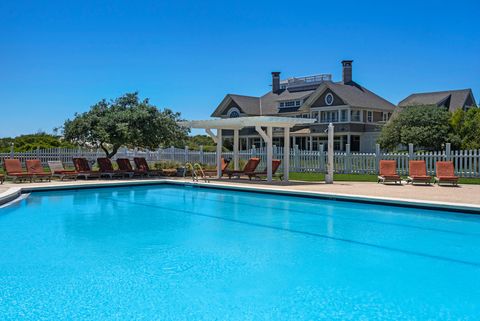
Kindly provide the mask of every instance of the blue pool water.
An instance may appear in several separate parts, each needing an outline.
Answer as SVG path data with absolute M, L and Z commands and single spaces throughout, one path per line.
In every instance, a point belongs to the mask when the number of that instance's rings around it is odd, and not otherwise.
M 480 316 L 480 216 L 457 213 L 274 195 L 168 185 L 45 192 L 34 193 L 17 205 L 0 209 L 0 314 L 2 320 L 111 320 L 428 320 L 478 320 Z

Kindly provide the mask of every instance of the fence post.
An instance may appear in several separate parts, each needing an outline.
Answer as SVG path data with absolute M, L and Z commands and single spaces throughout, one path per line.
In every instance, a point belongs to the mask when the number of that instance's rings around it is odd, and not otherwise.
M 319 145 L 320 159 L 320 166 L 319 170 L 322 172 L 326 171 L 325 170 L 325 158 L 324 149 L 324 145 L 323 143 Z
M 408 150 L 409 160 L 413 159 L 414 155 L 414 147 L 412 143 L 409 143 L 408 146 Z
M 381 153 L 380 144 L 376 144 L 375 147 L 376 164 L 376 168 L 377 174 L 379 171 L 379 165 L 381 158 Z
M 188 156 L 189 153 L 188 146 L 185 146 L 184 151 L 184 162 L 186 163 L 188 162 L 188 158 L 189 154 Z
M 346 173 L 352 173 L 351 159 L 350 154 L 351 154 L 351 150 L 350 144 L 347 143 L 346 146 Z
M 204 154 L 203 145 L 202 145 L 198 148 L 200 148 L 199 155 L 200 160 L 199 158 L 199 160 L 201 164 L 205 164 L 204 159 Z
M 445 146 L 445 159 L 448 161 L 452 160 L 451 159 L 451 143 L 446 143 Z
M 10 158 L 13 159 L 14 157 L 14 143 L 11 143 L 10 150 Z
M 295 145 L 294 151 L 294 155 L 295 171 L 301 171 L 301 166 L 299 146 L 297 145 Z

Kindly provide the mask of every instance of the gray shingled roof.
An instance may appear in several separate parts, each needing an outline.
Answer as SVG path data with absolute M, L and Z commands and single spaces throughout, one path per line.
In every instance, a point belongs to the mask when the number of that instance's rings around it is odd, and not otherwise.
M 471 89 L 463 89 L 461 90 L 456 90 L 433 92 L 419 93 L 415 93 L 410 95 L 401 101 L 399 102 L 399 106 L 404 107 L 404 106 L 425 105 L 438 105 L 450 97 L 449 111 L 453 111 L 459 108 L 463 108 L 467 99 L 472 93 Z
M 314 90 L 297 91 L 291 92 L 287 89 L 282 91 L 278 94 L 271 91 L 260 97 L 244 96 L 240 95 L 228 94 L 212 114 L 212 117 L 220 117 L 223 111 L 222 108 L 226 108 L 228 100 L 232 99 L 243 111 L 249 115 L 275 115 L 279 113 L 278 106 L 279 101 L 295 100 L 300 99 L 306 99 L 306 103 L 312 103 L 326 88 L 330 88 L 334 92 L 346 103 L 351 106 L 380 110 L 391 111 L 395 110 L 395 105 L 377 95 L 363 87 L 353 82 L 346 84 L 327 81 L 321 84 Z M 309 107 L 308 104 L 304 104 L 301 109 Z
M 242 110 L 244 112 L 249 115 L 259 115 L 259 97 L 245 96 L 232 94 L 228 94 L 232 99 Z
M 351 106 L 389 111 L 393 111 L 396 107 L 395 105 L 386 100 L 354 82 L 348 84 L 329 82 L 325 82 L 325 86 L 329 88 L 336 94 L 346 103 Z

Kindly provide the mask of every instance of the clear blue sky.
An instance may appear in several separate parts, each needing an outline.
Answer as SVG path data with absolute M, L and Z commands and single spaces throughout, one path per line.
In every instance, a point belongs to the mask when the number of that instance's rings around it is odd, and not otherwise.
M 468 88 L 472 88 L 478 101 L 480 97 L 480 25 L 478 19 L 479 1 L 456 1 L 443 4 L 438 1 L 246 1 L 83 1 L 1 1 L 0 9 L 0 137 L 36 132 L 42 130 L 49 132 L 75 113 L 85 111 L 100 98 L 113 98 L 126 92 L 137 91 L 159 107 L 168 107 L 181 112 L 186 119 L 207 118 L 226 93 L 258 95 L 270 89 L 270 71 L 281 71 L 283 77 L 319 73 L 332 73 L 336 81 L 341 77 L 340 60 L 353 58 L 353 79 L 394 103 L 413 92 Z

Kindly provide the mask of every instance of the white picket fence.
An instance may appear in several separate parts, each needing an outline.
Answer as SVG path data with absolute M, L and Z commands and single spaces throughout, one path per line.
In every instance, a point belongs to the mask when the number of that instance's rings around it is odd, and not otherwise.
M 335 152 L 334 157 L 334 169 L 336 173 L 343 173 L 374 174 L 378 173 L 378 164 L 381 159 L 393 159 L 397 161 L 397 167 L 400 175 L 408 175 L 408 160 L 426 160 L 428 174 L 434 175 L 436 161 L 449 160 L 454 162 L 456 174 L 462 177 L 480 177 L 480 150 L 466 150 L 450 151 L 450 144 L 446 144 L 446 149 L 442 151 L 426 152 L 414 152 L 413 146 L 409 144 L 409 152 L 397 153 L 382 152 L 377 144 L 376 153 L 350 153 L 347 145 L 347 152 Z M 216 159 L 216 152 L 206 152 L 202 150 L 191 150 L 171 147 L 154 151 L 148 151 L 120 149 L 114 158 L 122 158 L 145 157 L 149 162 L 169 161 L 181 164 L 188 162 L 215 165 Z M 55 148 L 51 149 L 39 149 L 28 152 L 18 153 L 0 153 L 0 162 L 5 158 L 18 158 L 23 162 L 27 159 L 40 159 L 45 166 L 49 160 L 60 160 L 68 165 L 72 165 L 72 157 L 84 157 L 93 161 L 97 158 L 106 156 L 102 150 L 88 149 L 72 149 Z M 297 172 L 326 172 L 326 155 L 321 146 L 320 151 L 301 150 L 297 148 L 290 149 L 290 171 Z M 259 167 L 265 167 L 266 148 L 255 148 L 239 151 L 239 158 L 245 162 L 252 157 L 258 157 L 262 159 Z M 274 159 L 283 159 L 283 147 L 274 147 L 273 154 Z M 223 152 L 222 156 L 226 158 L 233 158 L 233 152 Z

